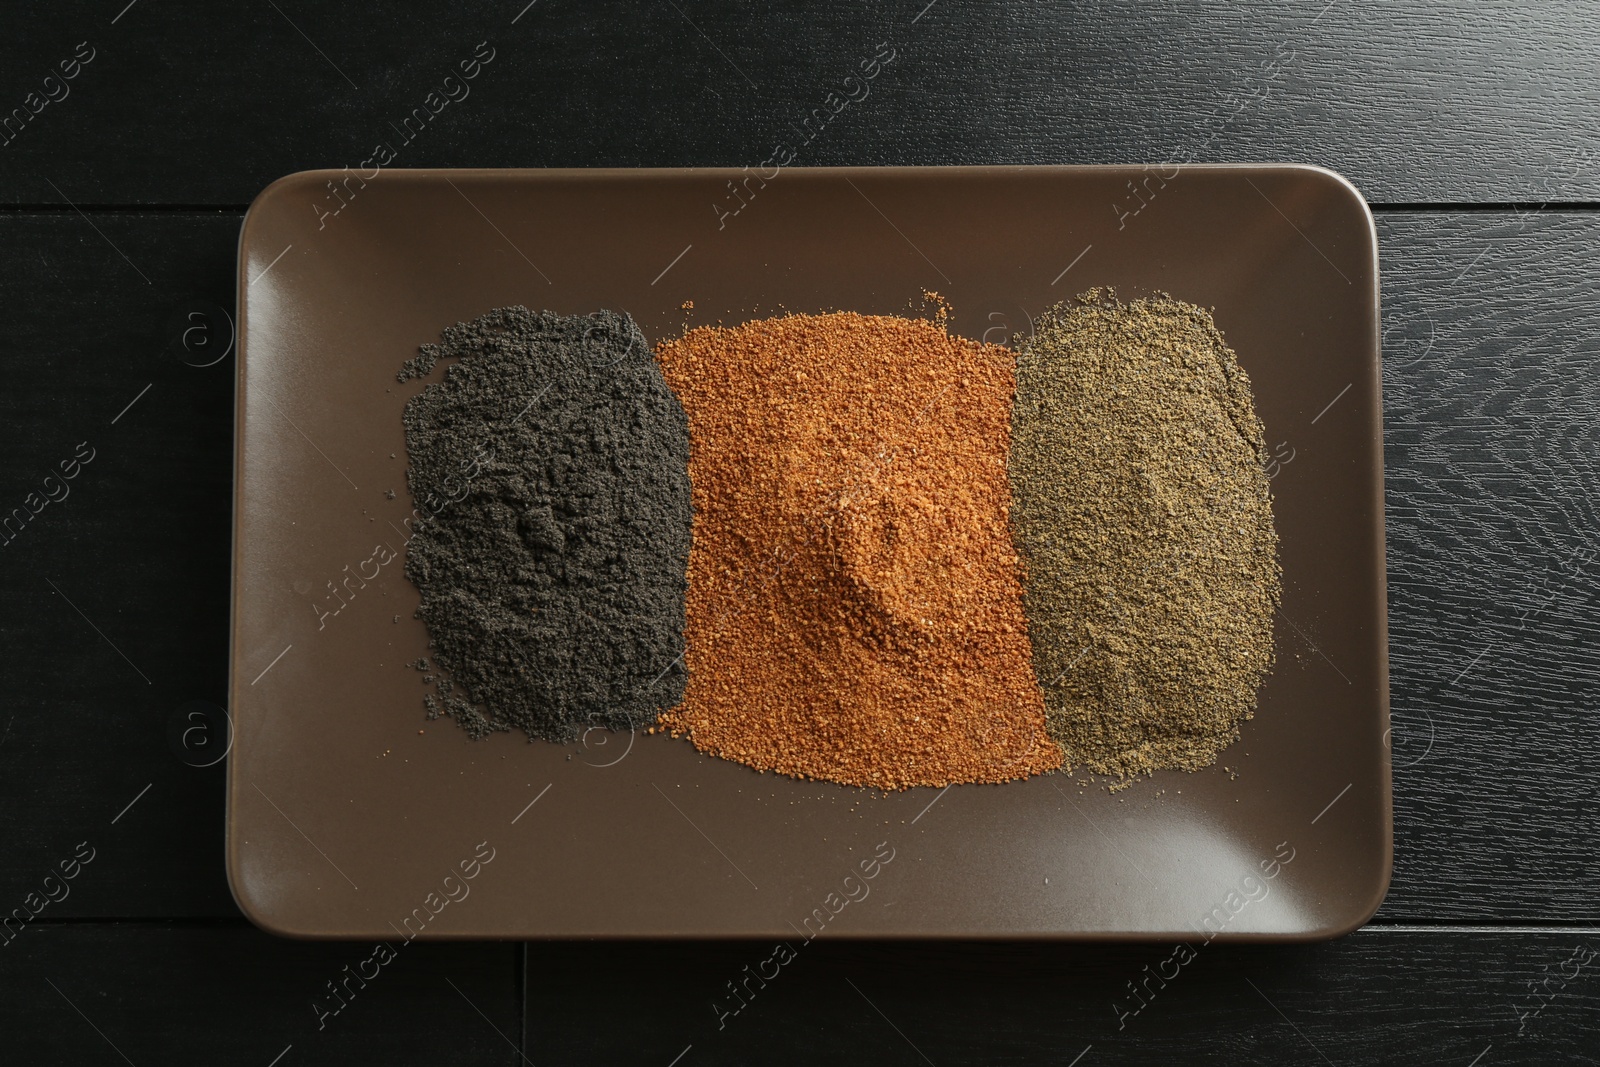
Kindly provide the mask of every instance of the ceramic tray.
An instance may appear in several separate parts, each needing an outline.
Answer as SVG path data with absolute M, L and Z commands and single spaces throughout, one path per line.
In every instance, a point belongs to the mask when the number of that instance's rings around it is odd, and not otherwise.
M 1376 248 L 1372 220 L 1358 192 L 1333 173 L 1300 166 L 806 170 L 307 172 L 284 178 L 258 196 L 243 225 L 239 255 L 240 348 L 237 414 L 227 865 L 235 899 L 255 924 L 284 935 L 333 938 L 744 937 L 1155 938 L 1320 939 L 1353 929 L 1373 914 L 1387 889 L 1392 853 Z M 427 652 L 416 591 L 403 574 L 403 520 L 411 514 L 400 410 L 421 384 L 395 382 L 398 365 L 447 326 L 511 303 L 565 314 L 624 308 L 654 342 L 693 325 L 795 312 L 913 313 L 932 289 L 953 305 L 952 331 L 997 342 L 1024 331 L 1042 308 L 1093 286 L 1115 286 L 1124 297 L 1161 290 L 1209 308 L 1250 375 L 1268 436 L 1284 578 L 1275 667 L 1240 741 L 1204 773 L 1165 772 L 1116 794 L 1060 774 L 1007 784 L 880 793 L 759 774 L 666 737 L 598 732 L 566 747 L 505 734 L 475 744 L 449 720 L 425 720 L 420 677 L 402 666 Z

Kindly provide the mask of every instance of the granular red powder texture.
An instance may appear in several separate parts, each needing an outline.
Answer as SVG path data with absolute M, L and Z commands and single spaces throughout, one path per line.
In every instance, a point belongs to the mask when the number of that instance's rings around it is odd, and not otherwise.
M 788 775 L 884 789 L 1010 780 L 1057 768 L 1063 755 L 1045 731 L 1043 700 L 1033 675 L 1017 558 L 1008 527 L 1007 449 L 1016 375 L 1010 351 L 962 339 L 925 320 L 841 314 L 788 316 L 725 328 L 704 326 L 657 347 L 657 359 L 689 416 L 694 522 L 687 609 L 687 688 L 683 704 L 663 714 L 660 724 L 705 752 Z

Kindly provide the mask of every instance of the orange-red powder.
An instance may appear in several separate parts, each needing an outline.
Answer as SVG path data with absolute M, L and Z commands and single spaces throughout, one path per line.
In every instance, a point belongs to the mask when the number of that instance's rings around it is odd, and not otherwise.
M 657 358 L 689 416 L 695 520 L 689 566 L 686 658 L 690 676 L 683 703 L 661 716 L 661 725 L 708 753 L 789 775 L 886 789 L 1011 780 L 1058 767 L 1063 755 L 1047 734 L 1022 607 L 1020 565 L 1010 537 L 1006 459 L 1015 377 L 1010 351 L 962 339 L 925 320 L 841 313 L 789 316 L 728 327 L 703 327 L 657 347 Z

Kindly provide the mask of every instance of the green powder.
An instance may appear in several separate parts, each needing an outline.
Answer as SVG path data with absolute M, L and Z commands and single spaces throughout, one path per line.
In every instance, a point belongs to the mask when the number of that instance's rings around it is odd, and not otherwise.
M 1025 599 L 1036 672 L 1045 697 L 1047 730 L 1063 749 L 1067 764 L 1122 779 L 1164 768 L 1199 769 L 1211 764 L 1253 713 L 1259 684 L 1273 664 L 1273 616 L 1280 596 L 1280 571 L 1267 476 L 1263 426 L 1255 414 L 1248 377 L 1206 311 L 1163 294 L 1123 305 L 1112 291 L 1097 289 L 1046 311 L 1019 354 L 1010 469 L 1014 534 L 1026 567 Z

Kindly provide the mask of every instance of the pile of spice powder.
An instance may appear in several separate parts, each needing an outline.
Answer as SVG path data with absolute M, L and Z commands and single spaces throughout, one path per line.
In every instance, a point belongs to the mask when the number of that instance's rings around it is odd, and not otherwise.
M 1045 732 L 1043 703 L 1031 669 L 1017 558 L 1010 535 L 1005 458 L 1015 380 L 1012 352 L 954 337 L 927 320 L 841 314 L 787 316 L 728 328 L 704 327 L 658 346 L 657 357 L 689 415 L 695 524 L 690 563 L 687 639 L 690 676 L 683 705 L 662 715 L 662 726 L 708 753 L 787 775 L 883 789 L 1011 780 L 1059 767 L 1062 754 Z
M 406 572 L 421 592 L 420 615 L 428 627 L 433 663 L 420 662 L 441 693 L 425 697 L 430 713 L 452 715 L 475 739 L 497 730 L 523 729 L 532 740 L 573 741 L 586 726 L 622 729 L 648 724 L 681 697 L 685 584 L 691 525 L 686 418 L 632 319 L 610 311 L 569 318 L 510 306 L 446 330 L 438 346 L 426 346 L 400 371 L 399 380 L 426 375 L 440 358 L 455 358 L 443 377 L 407 401 L 404 413 L 410 488 L 420 518 L 407 545 Z
M 1255 414 L 1248 378 L 1206 311 L 1163 294 L 1123 305 L 1111 290 L 1096 290 L 1045 311 L 1020 351 L 1010 466 L 1014 528 L 1026 566 L 1025 597 L 1036 670 L 1045 698 L 1049 733 L 1064 749 L 1066 763 L 1121 779 L 1163 768 L 1197 770 L 1212 763 L 1253 713 L 1259 684 L 1273 664 L 1273 618 L 1281 587 L 1262 424 Z

